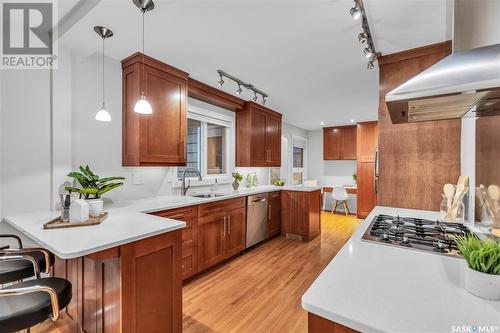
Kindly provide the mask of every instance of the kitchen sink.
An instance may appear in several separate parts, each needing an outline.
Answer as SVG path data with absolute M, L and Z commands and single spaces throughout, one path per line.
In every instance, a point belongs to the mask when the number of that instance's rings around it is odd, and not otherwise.
M 206 193 L 204 194 L 196 194 L 190 195 L 191 197 L 202 198 L 214 198 L 226 196 L 229 194 L 224 194 L 210 193 Z

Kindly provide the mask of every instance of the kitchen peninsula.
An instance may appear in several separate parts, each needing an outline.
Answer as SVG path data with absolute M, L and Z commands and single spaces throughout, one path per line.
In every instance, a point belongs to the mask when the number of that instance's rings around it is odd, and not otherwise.
M 23 234 L 55 254 L 57 258 L 53 271 L 53 276 L 64 277 L 73 283 L 73 298 L 67 310 L 73 330 L 104 332 L 180 332 L 182 325 L 182 282 L 188 268 L 190 276 L 213 266 L 213 262 L 197 259 L 206 257 L 205 248 L 200 247 L 200 252 L 193 254 L 190 244 L 202 243 L 205 236 L 201 230 L 197 234 L 192 232 L 193 227 L 207 223 L 206 219 L 181 221 L 168 218 L 166 213 L 184 207 L 192 209 L 196 212 L 211 209 L 210 215 L 217 217 L 218 207 L 226 207 L 242 203 L 244 208 L 246 196 L 270 192 L 290 193 L 281 197 L 283 204 L 292 209 L 299 206 L 295 202 L 300 194 L 312 197 L 309 216 L 310 227 L 289 225 L 282 218 L 281 233 L 288 233 L 294 230 L 304 230 L 306 242 L 319 235 L 320 188 L 304 186 L 291 187 L 259 186 L 226 193 L 218 192 L 207 198 L 174 195 L 116 203 L 108 209 L 109 217 L 97 226 L 44 230 L 42 225 L 58 215 L 57 211 L 25 214 L 18 216 L 6 217 L 6 221 Z M 245 248 L 246 217 L 244 209 L 236 207 L 242 214 L 241 224 L 229 256 L 223 259 L 236 255 Z M 186 261 L 200 262 L 200 268 L 191 266 Z

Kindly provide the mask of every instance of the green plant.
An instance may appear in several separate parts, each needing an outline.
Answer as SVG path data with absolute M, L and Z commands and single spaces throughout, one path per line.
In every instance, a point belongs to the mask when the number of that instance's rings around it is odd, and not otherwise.
M 355 182 L 357 181 L 357 174 L 353 174 L 352 177 Z
M 481 240 L 475 236 L 460 236 L 454 239 L 460 252 L 463 256 L 470 268 L 483 273 L 495 275 L 500 275 L 500 242 L 491 239 L 485 240 Z
M 285 182 L 284 181 L 277 178 L 276 178 L 272 180 L 272 184 L 275 186 L 284 186 Z
M 243 176 L 237 172 L 233 172 L 232 175 L 232 177 L 236 180 L 240 182 L 243 180 Z
M 82 194 L 86 198 L 84 199 L 100 198 L 102 194 L 103 194 L 124 184 L 121 182 L 112 182 L 116 180 L 122 180 L 126 177 L 111 177 L 101 178 L 97 175 L 92 172 L 88 165 L 86 167 L 80 166 L 79 169 L 82 172 L 70 172 L 67 176 L 76 179 L 82 188 L 78 188 L 70 186 L 66 186 L 65 190 Z

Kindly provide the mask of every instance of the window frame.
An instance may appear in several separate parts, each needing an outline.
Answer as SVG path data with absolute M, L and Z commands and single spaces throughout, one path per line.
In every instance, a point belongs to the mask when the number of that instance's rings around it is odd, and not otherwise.
M 200 171 L 203 179 L 218 179 L 231 178 L 232 171 L 235 166 L 234 156 L 235 142 L 235 117 L 231 117 L 215 111 L 205 109 L 200 107 L 188 105 L 187 118 L 201 122 L 201 131 L 200 135 L 201 139 L 200 144 L 201 157 L 200 166 Z M 207 123 L 220 126 L 225 127 L 226 145 L 224 153 L 225 161 L 223 161 L 223 165 L 225 165 L 225 173 L 221 174 L 208 174 L 207 169 L 207 159 L 208 155 L 207 148 L 208 144 L 207 129 Z M 194 183 L 198 182 L 197 176 L 185 177 Z M 174 176 L 177 181 L 180 181 L 177 177 L 178 171 L 178 167 L 176 167 L 174 171 Z

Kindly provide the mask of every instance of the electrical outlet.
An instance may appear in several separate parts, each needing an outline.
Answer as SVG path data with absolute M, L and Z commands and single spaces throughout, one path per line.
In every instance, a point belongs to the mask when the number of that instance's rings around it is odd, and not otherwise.
M 134 171 L 132 175 L 132 184 L 135 185 L 143 185 L 144 183 L 144 177 L 143 173 L 138 171 Z

